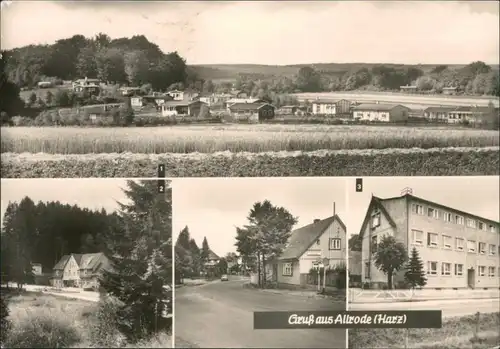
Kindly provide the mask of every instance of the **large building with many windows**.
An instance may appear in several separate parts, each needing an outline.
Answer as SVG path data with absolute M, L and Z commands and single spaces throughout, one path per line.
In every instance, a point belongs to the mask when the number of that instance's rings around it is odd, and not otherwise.
M 373 253 L 384 235 L 391 235 L 406 246 L 410 255 L 413 246 L 417 249 L 424 266 L 427 277 L 427 284 L 424 288 L 468 288 L 473 289 L 498 288 L 500 284 L 500 243 L 499 222 L 495 221 L 420 198 L 410 194 L 384 199 L 372 196 L 360 233 L 362 241 L 362 281 L 374 287 L 383 287 L 387 282 L 387 276 L 375 267 L 373 260 Z M 396 287 L 404 281 L 404 272 L 399 272 L 394 277 L 393 282 Z

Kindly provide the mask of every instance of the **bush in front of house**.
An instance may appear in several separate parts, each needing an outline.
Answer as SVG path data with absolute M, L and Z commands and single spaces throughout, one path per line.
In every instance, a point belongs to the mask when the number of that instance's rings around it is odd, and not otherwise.
M 97 312 L 90 317 L 88 326 L 90 334 L 89 339 L 93 347 L 109 348 L 110 347 L 123 347 L 126 343 L 126 337 L 119 331 L 120 325 L 120 319 L 119 312 L 122 305 L 120 301 L 113 297 L 105 295 L 101 295 L 101 298 L 99 302 Z
M 24 316 L 16 318 L 14 325 L 9 332 L 4 344 L 7 348 L 66 348 L 74 345 L 80 342 L 81 337 L 73 322 L 68 320 L 65 316 L 58 316 L 64 314 L 59 312 L 55 313 L 52 309 L 48 310 L 42 307 L 35 309 L 31 309 L 26 312 Z

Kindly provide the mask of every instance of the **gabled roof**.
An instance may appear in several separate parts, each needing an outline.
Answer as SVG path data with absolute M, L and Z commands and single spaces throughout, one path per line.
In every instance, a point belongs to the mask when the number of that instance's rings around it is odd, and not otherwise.
M 273 107 L 273 108 L 275 107 L 268 103 L 236 103 L 229 106 L 229 109 L 244 110 L 257 110 L 267 105 Z
M 54 267 L 53 270 L 63 270 L 68 262 L 72 255 L 80 269 L 86 269 L 94 270 L 98 266 L 100 258 L 105 255 L 102 253 L 90 253 L 88 254 L 76 254 L 64 255 L 60 260 Z
M 234 98 L 227 100 L 226 104 L 227 103 L 229 104 L 232 103 L 234 104 L 239 103 L 248 103 L 265 102 L 261 99 L 253 98 Z
M 289 241 L 289 245 L 287 247 L 279 257 L 278 260 L 299 259 L 310 247 L 326 230 L 334 221 L 337 221 L 344 230 L 345 232 L 346 228 L 339 216 L 335 215 L 292 231 Z
M 389 104 L 369 103 L 365 103 L 357 106 L 353 108 L 353 110 L 357 110 L 366 111 L 366 110 L 371 111 L 389 111 L 393 109 L 398 106 L 408 109 L 410 109 L 402 105 L 396 104 Z
M 208 259 L 220 259 L 218 255 L 214 253 L 211 249 L 209 249 L 208 254 Z
M 374 208 L 378 208 L 382 214 L 387 220 L 392 227 L 396 227 L 396 224 L 392 218 L 389 214 L 385 206 L 384 205 L 384 201 L 391 200 L 389 199 L 382 199 L 372 195 L 372 197 L 369 205 L 366 211 L 365 217 L 362 224 L 359 235 L 361 239 L 363 237 L 363 233 L 366 227 L 370 220 L 370 214 Z M 390 198 L 393 199 L 395 198 Z
M 459 106 L 453 111 L 460 112 L 466 112 L 475 113 L 473 112 L 482 113 L 487 113 L 490 111 L 489 107 L 481 106 Z

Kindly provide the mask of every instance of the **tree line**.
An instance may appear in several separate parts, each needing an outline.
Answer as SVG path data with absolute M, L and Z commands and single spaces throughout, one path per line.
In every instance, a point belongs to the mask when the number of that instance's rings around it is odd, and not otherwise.
M 188 278 L 209 277 L 207 278 L 217 277 L 232 272 L 238 272 L 238 257 L 234 252 L 227 253 L 225 257 L 220 257 L 216 265 L 212 268 L 208 268 L 206 265 L 210 255 L 210 249 L 207 238 L 205 236 L 202 242 L 201 249 L 197 244 L 195 240 L 191 236 L 187 225 L 181 231 L 178 236 L 175 246 L 175 265 L 177 282 L 182 282 L 183 279 Z
M 5 213 L 1 236 L 1 253 L 2 283 L 17 282 L 21 286 L 32 281 L 33 276 L 32 263 L 41 263 L 46 270 L 51 271 L 62 255 L 73 253 L 88 253 L 103 252 L 111 262 L 111 268 L 105 270 L 100 278 L 101 306 L 110 309 L 105 304 L 112 299 L 115 305 L 111 319 L 116 319 L 116 327 L 132 344 L 161 331 L 169 331 L 172 324 L 170 319 L 160 316 L 163 312 L 172 313 L 172 263 L 171 212 L 172 203 L 171 188 L 168 184 L 164 194 L 158 194 L 156 182 L 150 181 L 128 181 L 124 192 L 130 204 L 119 203 L 118 212 L 95 211 L 53 202 L 36 204 L 27 196 L 19 203 L 9 203 Z
M 456 67 L 444 65 L 439 65 L 429 70 L 418 66 L 406 66 L 376 65 L 370 68 L 364 67 L 351 69 L 343 71 L 331 71 L 324 69 L 317 69 L 312 66 L 305 66 L 300 68 L 295 76 L 286 76 L 256 77 L 248 74 L 239 76 L 235 84 L 235 88 L 240 89 L 255 97 L 272 97 L 277 94 L 300 92 L 323 92 L 365 90 L 372 91 L 398 91 L 401 86 L 414 85 L 420 92 L 441 93 L 444 87 L 456 87 L 465 94 L 500 96 L 500 88 L 499 71 L 480 61 L 476 61 L 462 67 Z

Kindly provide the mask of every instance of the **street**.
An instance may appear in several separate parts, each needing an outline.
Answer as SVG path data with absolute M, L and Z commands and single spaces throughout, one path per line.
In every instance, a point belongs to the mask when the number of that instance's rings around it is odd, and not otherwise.
M 499 301 L 498 297 L 493 299 L 468 299 L 446 300 L 436 300 L 412 302 L 377 303 L 355 303 L 347 305 L 349 310 L 364 310 L 368 311 L 375 310 L 442 310 L 442 317 L 445 318 L 450 317 L 465 316 L 473 314 L 477 312 L 486 313 L 499 312 Z
M 244 280 L 233 280 L 230 276 L 230 281 L 224 282 L 217 281 L 202 286 L 182 287 L 175 290 L 175 332 L 177 337 L 196 346 L 207 348 L 266 348 L 344 348 L 346 344 L 346 333 L 345 329 L 275 330 L 253 330 L 253 311 L 292 311 L 325 310 L 340 311 L 345 309 L 345 303 L 326 298 L 310 298 L 291 295 L 269 293 L 243 287 Z

